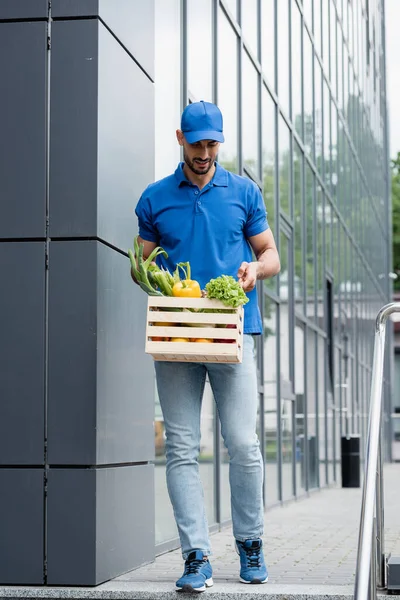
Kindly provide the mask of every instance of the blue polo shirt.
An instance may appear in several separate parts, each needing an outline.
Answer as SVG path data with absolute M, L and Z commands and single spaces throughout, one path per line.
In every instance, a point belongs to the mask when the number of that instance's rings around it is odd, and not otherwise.
M 268 229 L 267 215 L 262 196 L 258 188 L 250 179 L 233 174 L 217 164 L 213 179 L 201 190 L 187 179 L 183 171 L 184 163 L 180 163 L 173 174 L 148 186 L 140 198 L 135 211 L 139 221 L 139 234 L 142 239 L 157 243 L 168 253 L 168 258 L 158 257 L 157 263 L 172 272 L 175 268 L 177 263 L 189 261 L 191 266 L 191 278 L 197 280 L 203 290 L 208 281 L 221 275 L 230 275 L 237 279 L 237 271 L 243 261 L 251 262 L 253 258 L 248 238 L 259 234 Z M 245 306 L 244 333 L 260 334 L 263 330 L 258 306 L 256 288 L 248 293 L 249 301 Z

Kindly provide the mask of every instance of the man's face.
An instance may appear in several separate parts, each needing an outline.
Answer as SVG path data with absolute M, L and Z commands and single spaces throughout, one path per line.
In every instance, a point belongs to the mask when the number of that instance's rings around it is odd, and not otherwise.
M 191 144 L 187 142 L 182 132 L 178 130 L 177 134 L 178 142 L 183 148 L 184 161 L 192 172 L 198 175 L 206 175 L 214 165 L 218 152 L 220 144 L 213 140 L 204 140 Z

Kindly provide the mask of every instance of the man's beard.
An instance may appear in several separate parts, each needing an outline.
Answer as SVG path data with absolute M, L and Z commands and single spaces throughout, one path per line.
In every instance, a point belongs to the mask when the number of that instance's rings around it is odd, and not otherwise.
M 207 163 L 207 167 L 202 169 L 197 167 L 196 169 L 196 163 L 201 159 L 195 159 L 191 162 L 184 151 L 184 160 L 186 164 L 190 169 L 192 172 L 198 175 L 203 175 L 207 174 L 214 165 L 214 161 L 213 159 L 209 159 L 209 160 L 202 163 L 203 165 Z M 201 160 L 200 163 L 201 165 Z

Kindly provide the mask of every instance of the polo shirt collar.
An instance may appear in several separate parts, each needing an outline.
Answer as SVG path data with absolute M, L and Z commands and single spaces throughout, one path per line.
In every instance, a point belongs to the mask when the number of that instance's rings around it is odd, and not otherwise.
M 226 170 L 222 166 L 216 162 L 216 170 L 213 178 L 210 183 L 214 186 L 224 187 L 228 187 L 228 174 Z M 175 176 L 178 183 L 178 187 L 184 184 L 189 185 L 190 183 L 186 177 L 183 170 L 184 162 L 180 162 L 175 172 Z

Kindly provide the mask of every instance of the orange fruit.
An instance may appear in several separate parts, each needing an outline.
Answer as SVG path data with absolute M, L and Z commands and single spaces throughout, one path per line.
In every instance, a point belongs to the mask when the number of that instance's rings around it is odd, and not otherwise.
M 170 342 L 185 342 L 185 343 L 189 341 L 189 339 L 187 338 L 182 338 L 176 337 L 178 338 L 171 338 Z
M 195 342 L 200 343 L 213 343 L 213 340 L 211 339 L 202 338 L 198 338 L 194 340 Z

